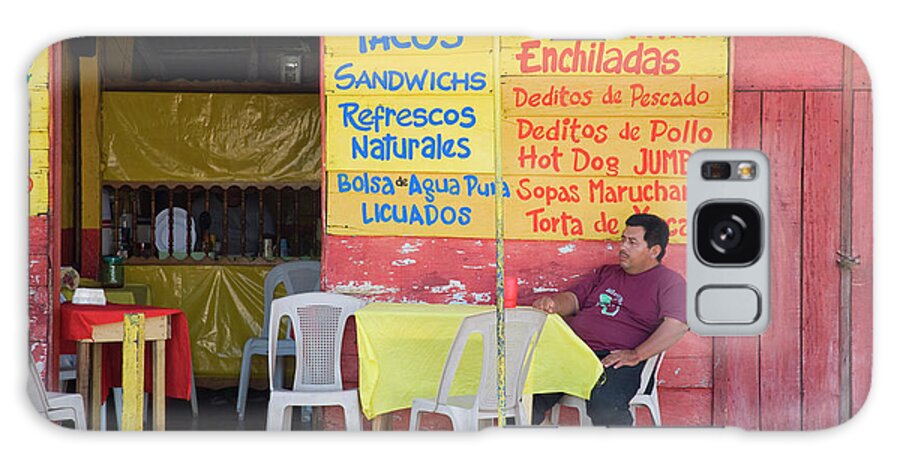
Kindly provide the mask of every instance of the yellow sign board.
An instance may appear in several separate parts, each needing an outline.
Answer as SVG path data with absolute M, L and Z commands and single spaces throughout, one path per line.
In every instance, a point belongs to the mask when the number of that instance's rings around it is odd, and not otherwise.
M 370 95 L 409 95 L 488 94 L 493 90 L 493 73 L 490 38 L 444 37 L 412 37 L 384 36 L 376 37 L 362 36 L 357 38 L 339 37 L 325 39 L 324 79 L 326 95 L 341 94 Z
M 494 180 L 492 175 L 458 174 L 440 174 L 401 172 L 386 173 L 328 172 L 327 233 L 337 235 L 441 236 L 472 238 L 486 238 L 494 235 Z
M 684 243 L 686 223 L 685 170 L 689 154 L 700 148 L 727 148 L 729 131 L 728 40 L 724 38 L 638 38 L 608 41 L 565 41 L 502 37 L 499 50 L 493 50 L 491 39 L 358 37 L 331 39 L 325 41 L 327 196 L 327 233 L 337 235 L 439 236 L 469 238 L 492 238 L 495 234 L 494 150 L 501 150 L 505 238 L 533 240 L 618 239 L 626 218 L 635 213 L 654 213 L 669 222 L 672 243 Z M 427 139 L 431 145 L 443 133 L 456 142 L 466 138 L 467 156 L 424 156 L 394 144 Z M 432 76 L 444 73 L 465 76 L 458 87 L 409 86 L 411 76 Z M 411 124 L 415 113 L 436 115 L 435 123 Z M 471 108 L 468 128 L 459 124 L 465 108 Z M 499 100 L 493 97 L 494 76 L 499 76 Z M 485 85 L 471 86 L 475 74 Z M 499 52 L 499 63 L 495 65 L 490 57 Z M 457 48 L 440 47 L 444 44 L 458 44 Z M 452 124 L 442 117 L 452 114 Z
M 326 108 L 326 146 L 328 151 L 327 170 L 366 171 L 377 172 L 388 171 L 467 172 L 494 172 L 493 147 L 493 98 L 489 96 L 452 97 L 440 96 L 415 97 L 411 96 L 341 96 L 327 97 Z
M 388 56 L 408 55 L 419 56 L 424 54 L 456 56 L 473 53 L 490 54 L 493 44 L 493 38 L 488 36 L 482 37 L 450 36 L 337 36 L 326 38 L 324 52 L 327 60 L 337 57 Z
M 686 162 L 690 154 L 697 149 L 726 146 L 728 121 L 722 118 L 704 119 L 693 118 L 572 116 L 568 117 L 517 117 L 504 119 L 502 127 L 503 149 L 502 167 L 505 174 L 543 174 L 547 175 L 616 177 L 621 176 L 682 177 L 686 175 Z
M 491 238 L 494 234 L 494 176 L 469 174 L 435 174 L 398 172 L 377 174 L 332 172 L 328 176 L 328 233 L 336 235 L 450 236 L 464 238 Z M 624 219 L 633 213 L 648 212 L 659 215 L 669 222 L 674 240 L 683 240 L 686 232 L 684 217 L 686 188 L 684 179 L 598 178 L 570 178 L 539 176 L 506 176 L 503 186 L 505 221 L 505 237 L 511 239 L 546 239 L 548 235 L 561 239 L 607 239 L 619 237 L 624 229 Z
M 504 116 L 523 115 L 669 115 L 723 117 L 727 115 L 728 103 L 728 89 L 726 76 L 699 76 L 660 78 L 638 77 L 511 77 L 503 79 L 501 87 Z
M 613 177 L 573 178 L 538 176 L 506 176 L 513 194 L 506 203 L 505 214 L 506 237 L 513 239 L 546 239 L 550 237 L 563 240 L 582 239 L 615 239 L 621 236 L 626 218 L 632 214 L 641 213 L 657 214 L 669 223 L 673 241 L 685 241 L 686 188 L 684 179 L 647 179 L 631 177 Z
M 662 38 L 654 37 L 613 40 L 553 40 L 516 37 L 503 37 L 501 41 L 501 75 L 582 76 L 645 76 L 662 78 L 676 76 L 722 76 L 728 73 L 728 39 L 724 37 L 704 37 L 690 38 L 680 37 Z

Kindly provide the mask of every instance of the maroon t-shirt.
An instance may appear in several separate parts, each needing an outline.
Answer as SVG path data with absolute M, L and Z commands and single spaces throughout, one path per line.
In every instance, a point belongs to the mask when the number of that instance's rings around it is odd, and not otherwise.
M 594 350 L 608 350 L 633 349 L 645 341 L 657 328 L 666 316 L 686 323 L 686 287 L 684 279 L 677 273 L 661 265 L 656 266 L 639 274 L 629 275 L 618 264 L 602 266 L 568 290 L 576 295 L 580 309 L 567 320 L 574 332 Z

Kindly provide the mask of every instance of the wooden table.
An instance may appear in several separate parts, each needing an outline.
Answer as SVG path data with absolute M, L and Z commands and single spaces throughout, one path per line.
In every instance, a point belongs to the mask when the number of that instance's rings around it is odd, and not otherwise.
M 118 322 L 94 326 L 91 338 L 76 340 L 78 362 L 77 391 L 85 398 L 89 398 L 90 429 L 99 431 L 102 396 L 102 374 L 103 358 L 102 343 L 124 343 L 124 322 Z M 165 430 L 165 361 L 166 341 L 171 337 L 170 315 L 146 318 L 144 330 L 145 341 L 150 342 L 152 351 L 153 391 L 152 400 L 153 408 L 152 426 L 154 430 Z
M 124 313 L 141 313 L 145 314 L 144 337 L 149 344 L 152 355 L 152 380 L 151 384 L 153 409 L 152 429 L 165 430 L 165 399 L 166 395 L 186 399 L 190 399 L 190 342 L 188 336 L 186 319 L 180 310 L 132 305 L 113 305 L 99 306 L 66 304 L 61 305 L 62 319 L 62 339 L 74 342 L 78 361 L 77 389 L 87 401 L 86 408 L 89 413 L 89 428 L 95 430 L 100 429 L 100 412 L 103 396 L 113 384 L 115 375 L 120 367 L 110 363 L 104 364 L 103 345 L 122 344 L 124 337 Z M 169 340 L 177 342 L 175 352 L 167 352 L 167 344 Z M 167 370 L 171 375 L 167 380 Z
M 463 318 L 467 316 L 493 310 L 493 306 L 371 303 L 355 313 L 359 359 L 359 392 L 362 411 L 366 417 L 373 420 L 373 430 L 390 430 L 391 412 L 410 407 L 414 398 L 426 398 L 435 396 L 449 349 Z M 559 315 L 549 315 L 535 351 L 525 390 L 525 394 L 560 392 L 587 398 L 602 373 L 603 368 L 593 351 L 577 337 Z M 454 384 L 474 392 L 480 377 L 480 362 L 465 363 L 465 354 Z M 472 352 L 477 359 L 480 353 Z

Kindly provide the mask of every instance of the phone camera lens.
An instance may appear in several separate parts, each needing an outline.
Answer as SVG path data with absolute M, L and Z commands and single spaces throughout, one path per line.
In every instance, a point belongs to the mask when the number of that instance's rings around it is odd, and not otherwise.
M 762 223 L 760 214 L 757 208 L 749 203 L 737 202 L 711 202 L 700 207 L 697 212 L 695 229 L 698 234 L 695 240 L 695 251 L 702 261 L 715 265 L 749 265 L 756 261 L 761 252 L 762 244 Z
M 713 247 L 721 253 L 725 253 L 729 250 L 737 248 L 741 243 L 745 226 L 740 224 L 744 222 L 738 216 L 732 216 L 732 218 L 723 220 L 716 224 L 710 234 Z

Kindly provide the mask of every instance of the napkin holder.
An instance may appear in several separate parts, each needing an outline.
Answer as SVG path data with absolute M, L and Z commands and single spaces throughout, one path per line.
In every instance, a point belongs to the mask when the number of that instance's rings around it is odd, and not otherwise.
M 81 288 L 77 288 L 74 293 L 72 303 L 78 305 L 106 305 L 106 299 L 104 289 Z

